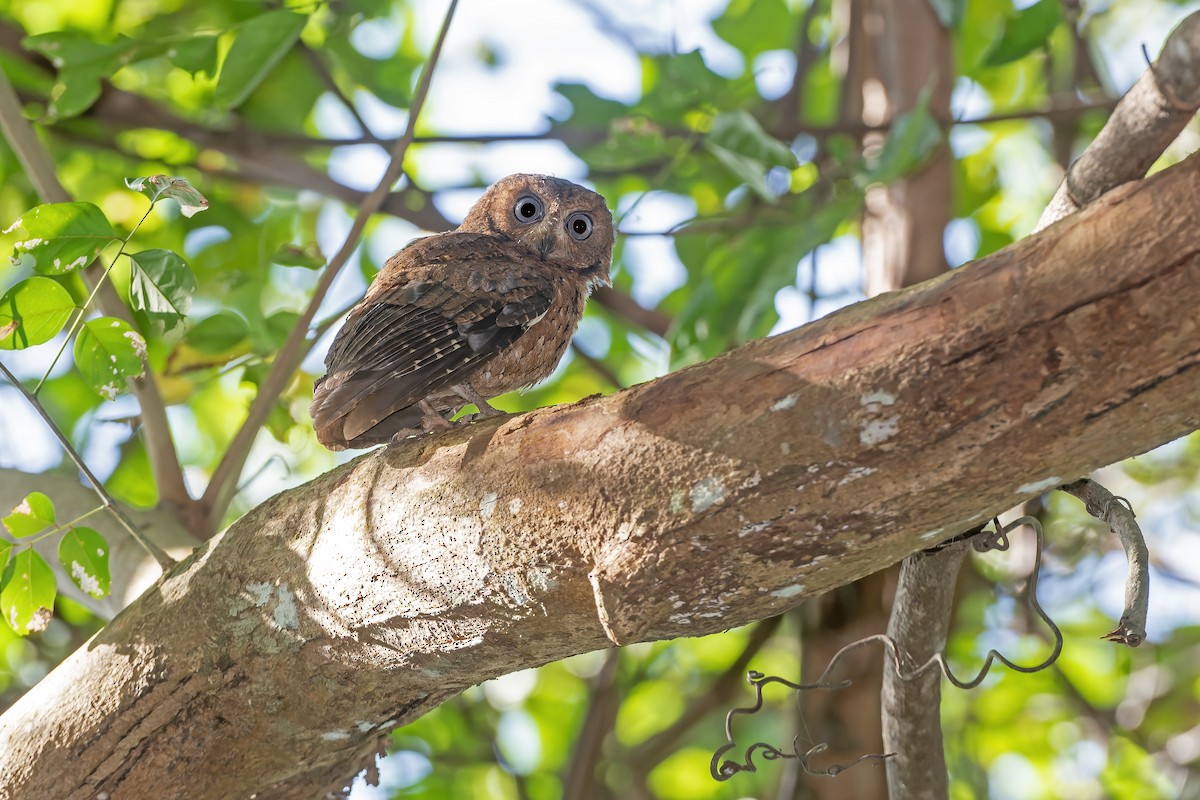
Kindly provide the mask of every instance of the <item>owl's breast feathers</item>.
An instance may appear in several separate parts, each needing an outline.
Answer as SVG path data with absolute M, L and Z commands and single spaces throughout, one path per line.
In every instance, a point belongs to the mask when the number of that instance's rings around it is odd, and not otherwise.
M 582 314 L 590 278 L 544 261 L 515 243 L 488 234 L 453 232 L 420 239 L 392 257 L 362 300 L 349 314 L 326 356 L 327 375 L 316 385 L 311 411 L 318 439 L 329 448 L 362 447 L 387 441 L 398 431 L 420 424 L 419 402 L 430 399 L 439 411 L 458 409 L 465 402 L 454 396 L 454 387 L 466 384 L 486 398 L 527 386 L 547 377 L 561 357 Z

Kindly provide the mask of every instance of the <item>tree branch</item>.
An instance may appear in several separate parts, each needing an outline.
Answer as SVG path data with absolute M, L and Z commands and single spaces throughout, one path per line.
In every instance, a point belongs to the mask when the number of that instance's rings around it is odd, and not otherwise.
M 597 773 L 603 754 L 604 741 L 613 728 L 620 703 L 616 680 L 621 650 L 615 647 L 605 652 L 603 665 L 591 682 L 590 701 L 579 734 L 576 738 L 571 759 L 564 777 L 562 798 L 592 798 L 596 800 L 607 795 Z
M 450 0 L 442 25 L 417 85 L 404 134 L 392 150 L 389 166 L 376 187 L 364 200 L 341 249 L 330 261 L 315 289 L 309 305 L 300 317 L 281 348 L 248 411 L 247 418 L 233 439 L 213 474 L 201 501 L 208 515 L 210 530 L 217 529 L 232 500 L 240 474 L 254 442 L 273 405 L 302 358 L 308 330 L 326 293 L 356 247 L 368 220 L 380 207 L 403 170 L 403 161 L 415 132 L 415 127 L 429 90 L 431 82 L 458 0 Z
M 1149 598 L 1149 551 L 1133 512 L 1122 498 L 1116 497 L 1093 479 L 1081 479 L 1058 488 L 1084 502 L 1087 512 L 1106 523 L 1121 542 L 1126 554 L 1128 565 L 1124 609 L 1117 628 L 1104 638 L 1136 648 L 1145 640 Z
M 103 791 L 150 797 L 168 770 L 195 798 L 312 796 L 345 785 L 348 768 L 376 747 L 378 736 L 489 677 L 607 646 L 605 626 L 626 642 L 701 635 L 775 615 L 805 599 L 865 575 L 1052 487 L 1200 428 L 1200 340 L 1190 322 L 1200 301 L 1200 250 L 1193 219 L 1200 202 L 1200 159 L 1193 158 L 1102 200 L 1041 234 L 920 286 L 862 302 L 804 327 L 612 396 L 476 423 L 373 452 L 260 505 L 180 565 L 0 717 L 0 783 L 20 797 L 92 798 Z
M 1200 12 L 1195 12 L 1182 20 L 1165 40 L 1159 57 L 1117 104 L 1105 125 L 1082 156 L 1073 164 L 1035 228 L 1035 232 L 1074 212 L 1120 184 L 1143 176 L 1200 108 Z
M 932 669 L 909 680 L 903 679 L 893 658 L 885 657 L 882 700 L 884 751 L 894 755 L 885 762 L 890 798 L 943 798 L 948 796 L 948 779 L 943 747 L 940 706 L 942 672 Z M 901 568 L 887 634 L 895 644 L 898 658 L 904 659 L 903 672 L 909 673 L 943 650 L 953 612 L 957 575 L 967 550 L 966 542 L 958 542 L 936 552 L 914 554 L 905 559 Z

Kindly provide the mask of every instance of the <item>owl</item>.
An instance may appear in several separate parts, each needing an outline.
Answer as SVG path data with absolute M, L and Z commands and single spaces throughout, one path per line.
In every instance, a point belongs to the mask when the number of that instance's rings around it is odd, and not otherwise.
M 311 412 L 318 441 L 331 450 L 368 447 L 451 425 L 448 419 L 466 404 L 474 404 L 483 418 L 501 413 L 490 406 L 487 399 L 535 384 L 550 374 L 566 351 L 594 285 L 608 284 L 614 237 L 612 217 L 602 196 L 568 181 L 543 175 L 513 174 L 497 182 L 485 192 L 456 230 L 416 240 L 392 256 L 350 313 L 324 359 L 327 374 L 316 382 Z

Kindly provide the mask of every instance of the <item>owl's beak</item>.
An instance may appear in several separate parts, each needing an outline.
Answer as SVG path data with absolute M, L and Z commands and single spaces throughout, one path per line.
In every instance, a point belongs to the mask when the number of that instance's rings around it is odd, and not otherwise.
M 539 252 L 541 260 L 545 261 L 554 249 L 555 243 L 555 236 L 552 234 L 548 234 L 541 239 L 539 246 Z

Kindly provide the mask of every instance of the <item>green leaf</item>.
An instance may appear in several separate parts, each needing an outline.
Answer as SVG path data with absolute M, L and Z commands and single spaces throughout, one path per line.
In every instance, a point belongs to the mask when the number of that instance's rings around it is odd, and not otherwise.
M 58 69 L 57 81 L 51 92 L 51 103 L 47 114 L 52 118 L 62 119 L 76 116 L 91 106 L 99 96 L 103 79 L 107 78 L 133 59 L 133 55 L 141 43 L 123 36 L 111 44 L 102 44 L 80 33 L 64 31 L 42 34 L 24 38 L 23 46 L 42 54 Z M 155 49 L 151 46 L 143 57 Z
M 19 505 L 13 508 L 9 515 L 3 518 L 3 524 L 14 537 L 20 538 L 25 537 L 38 533 L 55 524 L 56 520 L 55 511 L 52 501 L 45 494 L 35 491 L 26 496 Z
M 106 487 L 114 498 L 135 506 L 146 508 L 153 507 L 160 499 L 142 437 L 130 437 L 120 448 L 120 460 L 105 482 Z
M 58 549 L 58 559 L 71 579 L 85 594 L 98 599 L 107 596 L 110 591 L 111 580 L 109 568 L 109 546 L 105 539 L 96 531 L 88 527 L 80 526 L 72 529 L 60 541 Z
M 300 315 L 296 312 L 281 310 L 266 318 L 264 327 L 272 350 L 277 350 L 284 342 L 299 322 Z
M 161 174 L 133 179 L 126 179 L 126 185 L 130 188 L 143 193 L 154 203 L 164 197 L 176 200 L 183 215 L 188 218 L 208 208 L 208 200 L 185 179 Z
M 559 83 L 554 86 L 554 90 L 571 104 L 572 112 L 568 120 L 569 124 L 584 127 L 599 127 L 618 117 L 628 113 L 628 109 L 623 103 L 598 96 L 587 85 L 579 83 Z
M 245 101 L 296 42 L 308 18 L 285 10 L 275 10 L 254 17 L 243 25 L 224 60 L 213 96 L 216 105 L 226 110 L 235 108 Z
M 1052 33 L 1063 19 L 1061 0 L 1040 0 L 1032 5 L 1018 11 L 1007 19 L 1001 36 L 984 59 L 984 65 L 990 67 L 1002 66 L 1022 58 L 1036 49 L 1045 46 Z
M 0 538 L 0 589 L 3 585 L 3 575 L 6 570 L 10 553 L 13 548 L 13 544 L 6 540 Z
M 211 76 L 216 74 L 216 70 L 218 50 L 218 37 L 209 35 L 194 35 L 188 39 L 171 44 L 167 50 L 166 54 L 171 63 L 180 68 L 193 74 L 204 72 Z
M 53 279 L 34 276 L 19 282 L 0 298 L 0 349 L 7 350 L 22 349 L 48 341 L 60 332 L 76 307 L 75 302 L 68 291 Z
M 33 257 L 33 267 L 38 273 L 54 275 L 65 274 L 87 266 L 108 244 L 117 239 L 111 225 L 97 206 L 86 201 L 38 205 L 25 213 L 4 232 L 10 232 L 19 227 L 29 233 L 29 238 L 14 243 L 15 254 Z
M 797 159 L 788 145 L 769 135 L 747 111 L 738 110 L 717 114 L 705 142 L 748 157 L 760 162 L 767 166 L 780 166 L 792 169 L 797 166 Z
M 232 312 L 220 312 L 199 322 L 188 332 L 186 341 L 190 346 L 203 353 L 212 354 L 221 354 L 233 349 L 248 336 L 249 330 L 245 319 Z
M 311 242 L 302 247 L 294 244 L 284 244 L 276 253 L 271 261 L 282 266 L 295 267 L 300 267 L 308 269 L 319 269 L 327 262 L 321 251 L 319 245 L 315 242 Z
M 767 188 L 766 175 L 769 169 L 777 166 L 791 169 L 796 167 L 797 163 L 795 156 L 787 145 L 766 133 L 755 119 L 747 112 L 739 110 L 718 114 L 704 141 L 705 148 L 716 157 L 727 170 L 740 180 L 746 183 L 764 199 L 774 200 L 776 196 Z
M 942 141 L 942 131 L 928 110 L 932 87 L 928 85 L 922 91 L 915 106 L 911 111 L 899 116 L 892 125 L 881 152 L 864 176 L 867 182 L 888 183 L 907 174 L 924 162 Z
M 784 0 L 732 0 L 722 15 L 711 23 L 716 34 L 751 59 L 762 52 L 773 50 L 789 49 L 793 48 L 795 23 Z
M 9 577 L 0 595 L 0 610 L 9 626 L 19 635 L 24 636 L 30 633 L 44 630 L 51 617 L 56 594 L 55 577 L 50 567 L 33 548 L 25 548 L 14 557 L 6 573 Z
M 98 67 L 108 74 L 114 72 L 127 61 L 125 54 L 140 43 L 127 37 L 121 37 L 113 44 L 103 44 L 81 33 L 73 31 L 58 31 L 26 37 L 21 42 L 26 49 L 35 51 L 44 56 L 59 70 L 72 67 Z
M 94 67 L 93 66 L 63 69 L 58 75 L 58 79 L 50 94 L 51 101 L 46 114 L 52 119 L 68 119 L 79 115 L 92 106 L 99 97 L 102 89 L 102 73 Z
M 77 367 L 87 383 L 106 399 L 112 400 L 125 389 L 127 380 L 142 375 L 144 370 L 145 341 L 127 322 L 111 317 L 103 317 L 85 322 L 77 335 L 74 354 Z
M 132 272 L 130 286 L 130 298 L 132 306 L 135 310 L 144 312 L 151 320 L 161 322 L 166 330 L 174 328 L 186 315 L 190 309 L 192 294 L 197 290 L 197 282 L 189 266 L 178 254 L 168 250 L 154 249 L 129 255 L 134 267 Z

